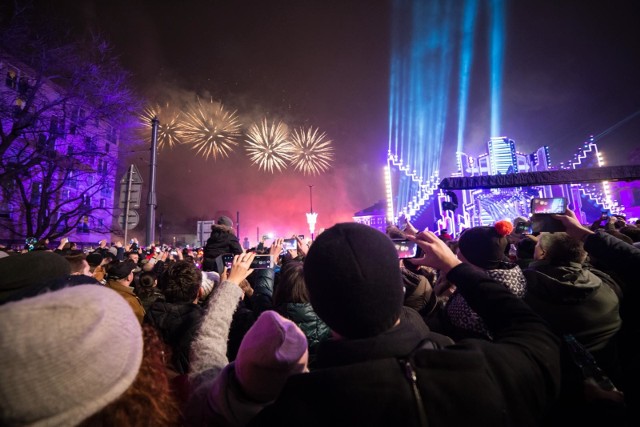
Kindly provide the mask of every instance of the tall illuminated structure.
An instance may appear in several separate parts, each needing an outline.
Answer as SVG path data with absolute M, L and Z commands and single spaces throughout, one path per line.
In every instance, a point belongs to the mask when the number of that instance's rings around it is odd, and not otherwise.
M 444 144 L 449 143 L 447 133 L 456 134 L 455 149 L 461 153 L 467 119 L 467 105 L 470 92 L 479 4 L 478 0 L 464 0 L 458 3 L 447 0 L 394 0 L 392 17 L 390 73 L 388 158 L 385 173 L 387 184 L 387 220 L 394 223 L 399 216 L 411 217 L 427 205 L 436 191 Z M 489 40 L 489 75 L 491 119 L 486 128 L 498 135 L 501 109 L 502 66 L 504 51 L 504 0 L 491 0 L 488 10 Z M 447 125 L 457 128 L 452 131 Z

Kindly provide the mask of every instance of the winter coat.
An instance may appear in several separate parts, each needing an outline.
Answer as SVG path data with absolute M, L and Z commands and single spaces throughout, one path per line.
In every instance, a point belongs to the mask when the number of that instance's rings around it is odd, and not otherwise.
M 623 294 L 620 304 L 620 315 L 622 319 L 622 324 L 617 340 L 622 368 L 622 381 L 615 383 L 625 394 L 625 399 L 629 414 L 628 426 L 640 425 L 640 362 L 640 346 L 638 346 L 638 338 L 640 334 L 640 311 L 638 307 L 640 300 L 640 249 L 602 231 L 598 231 L 594 234 L 588 235 L 584 241 L 584 247 L 598 268 L 613 277 L 620 286 Z
M 183 374 L 189 372 L 190 360 L 190 350 L 191 344 L 199 328 L 204 315 L 204 309 L 198 305 L 193 303 L 171 303 L 163 301 L 156 301 L 151 306 L 145 317 L 146 321 L 154 326 L 160 333 L 164 341 L 172 350 L 172 365 L 177 372 Z
M 218 224 L 212 226 L 211 234 L 205 245 L 203 252 L 203 265 L 202 269 L 205 271 L 216 271 L 219 273 L 223 273 L 218 270 L 215 260 L 220 255 L 229 253 L 234 255 L 243 253 L 243 250 L 236 235 L 234 233 L 232 228 L 222 225 L 216 225 Z
M 493 335 L 483 320 L 475 311 L 471 309 L 463 296 L 458 291 L 451 296 L 444 309 L 442 325 L 446 328 L 442 332 L 456 339 L 468 337 L 475 337 L 479 338 L 483 337 L 491 339 Z M 487 275 L 503 285 L 515 295 L 520 298 L 524 297 L 526 288 L 526 280 L 522 271 L 518 265 L 509 263 L 502 263 L 499 269 L 483 270 Z
M 326 341 L 331 335 L 331 329 L 318 317 L 310 303 L 286 303 L 278 305 L 275 309 L 278 313 L 292 321 L 298 325 L 307 338 L 309 349 L 310 364 L 314 364 L 315 360 L 315 356 L 318 346 L 321 342 Z
M 417 353 L 415 366 L 412 370 L 399 360 L 410 354 L 431 333 L 420 317 L 413 309 L 404 308 L 398 325 L 377 336 L 361 339 L 333 339 L 319 344 L 317 370 L 290 377 L 276 402 L 262 410 L 248 426 L 388 426 L 394 425 L 411 427 L 420 425 L 418 408 L 425 411 L 429 427 L 456 426 L 537 426 L 558 392 L 560 379 L 558 341 L 540 317 L 504 286 L 489 278 L 482 272 L 468 264 L 462 264 L 449 271 L 447 278 L 454 282 L 472 309 L 481 315 L 494 334 L 494 341 L 467 339 L 442 349 L 424 349 Z M 417 377 L 420 401 L 411 380 L 413 372 Z
M 571 263 L 565 266 L 553 265 L 543 259 L 532 262 L 524 273 L 527 280 L 526 302 L 549 323 L 551 327 L 558 335 L 571 334 L 590 351 L 603 349 L 620 328 L 619 301 L 614 291 L 597 276 L 579 263 Z

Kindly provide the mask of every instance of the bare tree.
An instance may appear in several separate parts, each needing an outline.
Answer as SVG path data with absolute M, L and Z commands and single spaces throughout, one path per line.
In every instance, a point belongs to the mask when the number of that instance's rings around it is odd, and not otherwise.
M 41 19 L 31 9 L 23 8 L 16 3 L 0 13 L 12 18 L 0 23 L 0 66 L 7 75 L 0 91 L 0 234 L 17 238 L 31 237 L 52 239 L 77 231 L 86 232 L 90 224 L 91 232 L 100 233 L 110 232 L 118 154 L 118 140 L 129 129 L 139 105 L 137 97 L 127 85 L 128 74 L 122 69 L 109 44 L 99 37 L 92 35 L 80 38 L 70 32 L 62 33 L 55 27 L 51 16 Z

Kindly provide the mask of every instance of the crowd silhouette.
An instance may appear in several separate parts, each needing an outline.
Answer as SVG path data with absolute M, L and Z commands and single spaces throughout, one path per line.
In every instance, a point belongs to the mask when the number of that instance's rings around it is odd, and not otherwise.
M 566 231 L 530 234 L 519 225 L 524 217 L 467 229 L 456 235 L 417 230 L 409 221 L 400 228 L 391 224 L 384 233 L 359 223 L 339 223 L 325 230 L 312 242 L 295 235 L 296 249 L 283 249 L 284 238 L 276 238 L 270 247 L 240 245 L 230 218 L 219 217 L 203 249 L 101 241 L 99 247 L 86 252 L 64 238 L 57 245 L 42 241 L 21 251 L 0 250 L 0 347 L 4 361 L 0 376 L 0 424 L 8 426 L 38 425 L 83 426 L 271 426 L 275 425 L 336 426 L 567 426 L 639 426 L 638 349 L 637 273 L 640 263 L 640 227 L 618 216 L 583 226 L 570 209 L 554 217 Z M 393 240 L 414 241 L 420 251 L 414 256 L 399 255 Z M 270 255 L 273 264 L 256 266 L 256 258 Z

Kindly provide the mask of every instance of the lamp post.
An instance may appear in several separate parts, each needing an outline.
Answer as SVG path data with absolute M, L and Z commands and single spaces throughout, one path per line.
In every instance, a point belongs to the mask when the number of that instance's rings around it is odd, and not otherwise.
M 312 196 L 312 189 L 313 185 L 309 185 L 310 195 L 310 212 L 306 213 L 307 223 L 308 223 L 312 241 L 314 240 L 314 236 L 315 228 L 317 217 L 317 213 L 313 213 Z
M 155 211 L 157 206 L 156 195 L 156 170 L 157 166 L 156 162 L 157 156 L 157 138 L 159 122 L 157 116 L 152 119 L 152 136 L 151 145 L 150 186 L 147 204 L 147 206 L 146 246 L 154 245 L 155 239 Z

